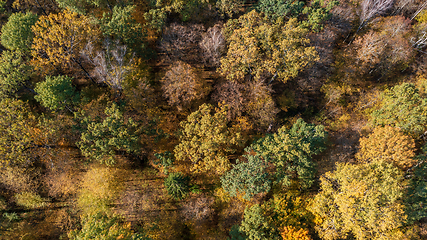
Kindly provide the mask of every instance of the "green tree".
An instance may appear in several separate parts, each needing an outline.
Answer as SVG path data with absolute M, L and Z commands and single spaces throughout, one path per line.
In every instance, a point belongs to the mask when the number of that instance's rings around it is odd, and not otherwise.
M 226 40 L 229 46 L 226 56 L 221 59 L 221 66 L 218 71 L 230 80 L 237 80 L 242 79 L 246 76 L 259 80 L 266 76 L 270 78 L 270 82 L 277 78 L 284 82 L 298 75 L 299 72 L 318 59 L 317 53 L 314 47 L 308 47 L 309 39 L 306 38 L 307 30 L 299 26 L 296 19 L 291 19 L 286 22 L 281 17 L 272 24 L 254 10 L 242 16 L 238 19 L 229 20 L 226 24 L 224 30 Z
M 69 105 L 72 105 L 77 103 L 79 99 L 79 95 L 75 91 L 75 89 L 72 85 L 72 78 L 66 76 L 62 76 L 61 75 L 54 77 L 50 76 L 46 76 L 46 80 L 37 84 L 35 90 L 37 94 L 34 98 L 44 106 L 52 110 L 62 109 L 66 108 L 69 109 Z
M 212 171 L 218 173 L 222 173 L 229 169 L 230 164 L 227 157 L 227 153 L 233 152 L 232 146 L 238 144 L 240 133 L 234 133 L 227 127 L 227 111 L 225 106 L 214 110 L 213 106 L 206 104 L 202 104 L 198 110 L 190 114 L 185 121 L 180 122 L 180 143 L 175 147 L 174 152 L 175 157 L 178 162 L 186 162 L 191 164 L 190 170 L 196 173 Z
M 19 13 L 13 13 L 9 18 L 7 23 L 2 27 L 1 34 L 0 39 L 1 37 L 1 44 L 10 50 L 15 51 L 20 51 L 25 52 L 29 51 L 31 46 L 34 35 L 31 29 L 33 25 L 37 22 L 38 18 L 37 15 L 30 12 L 25 13 L 27 14 Z
M 91 214 L 85 215 L 81 217 L 81 224 L 82 228 L 79 230 L 73 230 L 68 233 L 68 238 L 72 240 L 114 240 L 118 239 L 127 240 L 149 240 L 149 238 L 145 237 L 145 234 L 140 233 L 136 233 L 131 229 L 130 224 L 124 224 L 119 217 L 115 216 L 111 216 L 101 213 Z
M 241 162 L 237 159 L 236 165 L 229 171 L 224 174 L 221 178 L 222 187 L 232 196 L 237 196 L 238 193 L 244 193 L 243 199 L 249 200 L 256 194 L 269 191 L 271 183 L 266 172 L 267 164 L 259 155 L 244 155 L 248 162 Z
M 103 17 L 100 20 L 100 28 L 104 35 L 111 36 L 117 39 L 119 39 L 125 44 L 132 48 L 133 51 L 139 52 L 143 50 L 144 46 L 143 42 L 145 39 L 145 35 L 142 28 L 141 24 L 136 22 L 136 20 L 132 17 L 136 6 L 130 5 L 124 7 L 118 6 L 114 6 L 112 12 L 104 13 Z
M 16 51 L 3 51 L 0 60 L 0 98 L 11 97 L 17 97 L 17 92 L 23 87 L 25 87 L 30 77 L 32 67 L 25 64 L 24 60 L 21 53 Z
M 116 104 L 112 104 L 112 106 L 105 109 L 105 114 L 107 116 L 103 119 L 94 119 L 89 116 L 85 116 L 85 112 L 83 111 L 76 113 L 76 117 L 79 122 L 79 126 L 81 131 L 81 137 L 77 145 L 85 156 L 92 160 L 96 160 L 107 165 L 111 165 L 115 163 L 114 156 L 117 151 L 125 151 L 129 153 L 137 153 L 139 146 L 139 138 L 137 128 L 137 124 L 131 118 L 125 119 L 123 115 Z
M 371 114 L 371 121 L 374 126 L 383 126 L 388 125 L 400 128 L 403 131 L 415 137 L 419 137 L 426 130 L 425 126 L 427 122 L 427 99 L 419 93 L 419 91 L 414 84 L 408 83 L 403 83 L 384 91 L 381 96 L 381 106 Z
M 418 164 L 413 167 L 411 176 L 409 186 L 407 190 L 405 201 L 406 208 L 405 209 L 408 216 L 408 223 L 411 224 L 420 220 L 423 218 L 427 217 L 427 210 L 425 206 L 427 206 L 427 161 L 426 163 L 427 157 L 426 155 L 427 151 L 427 145 L 423 145 L 423 154 L 418 156 L 417 159 L 419 160 Z
M 274 164 L 275 168 L 273 175 L 276 183 L 280 183 L 286 186 L 290 186 L 293 179 L 297 178 L 301 187 L 306 188 L 311 187 L 314 181 L 316 169 L 316 165 L 311 156 L 321 153 L 326 147 L 327 133 L 322 125 L 306 124 L 302 119 L 298 120 L 289 131 L 284 127 L 280 128 L 277 133 L 265 137 L 259 140 L 251 146 L 251 149 L 264 158 L 265 160 Z
M 165 179 L 164 184 L 169 195 L 173 197 L 173 198 L 177 200 L 181 200 L 185 198 L 187 195 L 189 191 L 189 187 L 188 183 L 189 181 L 188 177 L 186 177 L 181 173 L 177 172 L 179 173 L 173 173 L 169 174 L 167 178 Z
M 356 239 L 391 239 L 399 233 L 399 228 L 405 223 L 406 217 L 404 210 L 403 199 L 404 191 L 402 187 L 403 180 L 403 173 L 397 168 L 390 163 L 382 162 L 375 162 L 371 163 L 357 165 L 345 164 L 338 164 L 337 169 L 333 172 L 329 172 L 321 177 L 321 191 L 315 197 L 310 209 L 316 216 L 317 227 L 316 228 L 321 238 L 330 240 L 345 238 L 350 232 L 354 235 Z
M 248 240 L 277 240 L 281 239 L 280 234 L 275 226 L 269 225 L 266 217 L 265 217 L 263 208 L 257 204 L 246 208 L 244 212 L 244 218 L 240 226 L 239 230 L 246 235 Z

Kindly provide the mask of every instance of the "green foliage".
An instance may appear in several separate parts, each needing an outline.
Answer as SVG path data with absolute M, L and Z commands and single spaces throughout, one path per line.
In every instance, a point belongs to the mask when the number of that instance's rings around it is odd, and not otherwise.
M 161 32 L 163 27 L 165 24 L 167 17 L 167 12 L 166 12 L 162 9 L 150 9 L 148 12 L 144 13 L 144 17 L 146 21 L 146 25 L 152 29 L 156 30 L 157 32 Z
M 340 1 L 334 0 L 325 2 L 324 0 L 313 0 L 308 7 L 307 5 L 301 13 L 306 14 L 306 19 L 301 22 L 302 26 L 305 27 L 310 28 L 312 31 L 317 32 L 323 30 L 323 23 L 331 17 L 331 13 L 329 12 L 333 9 L 332 8 L 338 5 Z
M 256 8 L 257 11 L 261 12 L 267 17 L 271 20 L 276 20 L 281 17 L 295 18 L 302 13 L 304 5 L 304 1 L 278 0 L 260 0 L 257 5 Z
M 314 181 L 316 169 L 316 164 L 312 160 L 312 156 L 318 154 L 326 149 L 327 133 L 323 125 L 306 124 L 302 119 L 298 119 L 297 121 L 289 131 L 284 127 L 280 128 L 277 133 L 265 137 L 259 140 L 251 146 L 251 149 L 261 156 L 267 161 L 273 163 L 276 169 L 273 175 L 276 182 L 290 187 L 292 179 L 298 178 L 300 184 L 303 188 L 307 188 L 311 187 Z
M 4 216 L 2 217 L 8 220 L 8 222 L 12 222 L 19 221 L 20 219 L 20 218 L 17 213 L 14 212 L 10 213 L 4 212 L 2 216 Z
M 77 103 L 79 99 L 79 95 L 75 91 L 75 89 L 72 85 L 72 79 L 71 77 L 59 75 L 54 77 L 52 76 L 46 76 L 46 80 L 42 82 L 37 83 L 35 90 L 37 94 L 34 98 L 43 105 L 43 106 L 52 110 L 63 109 L 69 105 L 72 105 Z
M 17 93 L 29 80 L 32 68 L 25 64 L 24 60 L 21 53 L 17 51 L 3 51 L 0 60 L 0 98 L 11 97 L 17 97 Z
M 260 0 L 257 5 L 256 8 L 258 11 L 264 13 L 271 21 L 275 21 L 279 18 L 285 17 L 286 18 L 301 18 L 302 14 L 305 18 L 300 22 L 301 26 L 312 30 L 313 31 L 317 32 L 323 29 L 323 22 L 329 19 L 331 15 L 330 12 L 334 6 L 338 5 L 339 1 L 328 1 L 326 4 L 324 0 L 315 0 L 311 1 L 309 5 L 304 6 L 305 3 L 302 1 L 280 0 Z
M 32 145 L 33 140 L 30 131 L 34 123 L 34 117 L 28 113 L 27 105 L 23 102 L 19 100 L 3 99 L 0 103 L 0 165 L 6 165 L 23 164 L 29 162 L 31 156 L 29 150 Z
M 169 168 L 173 166 L 174 160 L 173 154 L 171 152 L 167 151 L 163 153 L 154 153 L 154 155 L 158 160 L 159 161 L 154 161 L 154 164 L 158 165 L 159 163 L 163 168 L 163 172 L 164 174 L 168 174 L 169 170 Z
M 418 155 L 419 163 L 413 168 L 413 174 L 410 180 L 409 186 L 407 190 L 405 201 L 406 209 L 406 213 L 408 216 L 408 221 L 410 225 L 422 219 L 423 218 L 427 217 L 427 210 L 425 206 L 427 206 L 427 164 L 426 160 L 427 158 L 425 154 L 427 150 L 427 144 L 423 148 L 424 154 L 419 156 Z
M 114 240 L 118 239 L 127 240 L 150 240 L 144 235 L 146 234 L 136 233 L 130 229 L 130 224 L 123 224 L 120 218 L 116 216 L 109 216 L 105 214 L 99 213 L 92 214 L 86 215 L 81 218 L 81 222 L 82 230 L 73 230 L 68 233 L 68 238 L 72 240 Z
M 286 22 L 281 18 L 271 23 L 254 10 L 242 16 L 238 19 L 231 19 L 225 25 L 224 31 L 227 42 L 229 45 L 226 56 L 221 59 L 221 67 L 217 70 L 228 79 L 234 81 L 242 79 L 246 76 L 253 78 L 258 81 L 268 78 L 272 81 L 277 78 L 284 82 L 292 78 L 297 76 L 300 71 L 318 59 L 318 55 L 314 47 L 308 47 L 309 39 L 306 38 L 307 30 L 299 26 L 296 19 L 291 19 Z
M 14 195 L 15 201 L 17 205 L 22 206 L 29 209 L 40 208 L 44 207 L 48 205 L 48 200 L 43 198 L 37 194 L 32 192 L 30 192 L 24 191 L 26 192 L 19 193 Z
M 188 183 L 189 181 L 188 177 L 186 177 L 181 173 L 177 172 L 179 173 L 173 173 L 169 174 L 167 178 L 165 180 L 164 184 L 169 195 L 173 197 L 173 198 L 177 200 L 181 200 L 185 198 L 187 195 L 189 191 L 189 187 Z
M 237 225 L 233 225 L 230 230 L 229 232 L 230 238 L 226 239 L 229 240 L 245 240 L 248 238 L 239 230 L 239 226 Z
M 248 208 L 248 206 L 244 212 L 244 218 L 240 226 L 239 230 L 246 235 L 248 240 L 277 240 L 281 239 L 280 235 L 277 229 L 273 226 L 269 225 L 264 213 L 263 209 L 257 204 L 256 204 Z
M 405 223 L 406 217 L 402 200 L 404 195 L 403 174 L 399 169 L 389 163 L 383 162 L 374 162 L 372 163 L 356 165 L 346 164 L 338 164 L 336 171 L 326 173 L 321 179 L 321 191 L 316 196 L 310 209 L 316 216 L 317 227 L 316 228 L 321 238 L 329 240 L 345 238 L 350 232 L 354 235 L 356 239 L 393 239 L 393 235 L 399 234 L 399 228 Z
M 142 26 L 138 23 L 135 20 L 132 16 L 135 6 L 130 5 L 124 7 L 118 6 L 114 6 L 111 13 L 104 13 L 104 14 L 100 21 L 101 30 L 105 36 L 106 35 L 111 36 L 115 38 L 120 39 L 127 45 L 131 47 L 135 51 L 141 51 L 144 46 L 140 43 L 144 40 L 144 36 Z
M 267 167 L 267 163 L 258 155 L 244 155 L 248 162 L 240 162 L 237 159 L 237 164 L 229 171 L 224 174 L 221 178 L 222 188 L 232 196 L 237 196 L 238 193 L 244 193 L 243 199 L 249 200 L 255 195 L 259 193 L 266 192 L 270 190 L 271 181 L 268 179 L 268 175 L 265 171 Z
M 372 113 L 371 117 L 372 117 L 371 121 L 374 126 L 383 126 L 388 125 L 400 128 L 404 132 L 417 137 L 425 131 L 425 126 L 427 122 L 427 99 L 419 93 L 419 89 L 413 84 L 409 83 L 403 83 L 383 92 L 381 96 L 381 104 L 380 108 Z
M 190 169 L 194 173 L 213 171 L 213 172 L 222 173 L 228 170 L 230 164 L 225 154 L 233 152 L 232 146 L 237 144 L 240 138 L 240 134 L 232 132 L 227 125 L 228 122 L 226 109 L 224 106 L 212 113 L 215 107 L 207 104 L 202 104 L 198 110 L 190 114 L 185 121 L 180 122 L 181 129 L 179 137 L 181 142 L 174 148 L 174 154 L 177 161 L 185 162 L 193 164 Z
M 0 39 L 1 37 L 1 44 L 8 49 L 14 51 L 20 51 L 25 52 L 29 51 L 31 46 L 34 35 L 31 29 L 32 26 L 36 23 L 38 19 L 37 15 L 30 12 L 28 12 L 25 14 L 17 12 L 19 13 L 13 13 L 9 18 L 7 23 L 2 27 L 1 34 Z
M 137 129 L 137 124 L 130 117 L 126 120 L 116 104 L 112 104 L 112 107 L 106 107 L 105 112 L 106 117 L 103 119 L 93 119 L 89 116 L 85 116 L 85 112 L 83 111 L 75 114 L 75 118 L 80 122 L 81 136 L 80 140 L 77 145 L 84 155 L 92 160 L 95 160 L 108 165 L 111 165 L 115 163 L 114 156 L 117 151 L 125 151 L 129 153 L 136 153 L 139 148 L 139 137 Z

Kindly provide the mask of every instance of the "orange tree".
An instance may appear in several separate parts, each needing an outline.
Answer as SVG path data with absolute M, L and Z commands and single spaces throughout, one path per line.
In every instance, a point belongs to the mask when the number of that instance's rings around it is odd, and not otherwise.
M 85 45 L 90 41 L 95 41 L 99 34 L 98 29 L 91 23 L 89 19 L 74 12 L 67 10 L 65 11 L 40 17 L 36 24 L 32 28 L 34 36 L 31 53 L 33 57 L 32 63 L 38 71 L 44 74 L 47 74 L 57 69 L 64 70 L 70 69 L 76 64 L 82 68 L 83 68 L 80 58 L 80 54 Z

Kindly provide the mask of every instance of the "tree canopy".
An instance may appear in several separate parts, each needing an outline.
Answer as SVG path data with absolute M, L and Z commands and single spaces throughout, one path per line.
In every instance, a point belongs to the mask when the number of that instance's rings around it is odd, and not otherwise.
M 38 18 L 36 14 L 29 12 L 25 14 L 17 12 L 13 14 L 9 17 L 8 22 L 2 27 L 1 34 L 0 39 L 1 37 L 1 44 L 10 50 L 15 51 L 20 51 L 25 52 L 29 51 L 31 47 L 34 34 L 32 31 L 32 26 L 37 22 Z

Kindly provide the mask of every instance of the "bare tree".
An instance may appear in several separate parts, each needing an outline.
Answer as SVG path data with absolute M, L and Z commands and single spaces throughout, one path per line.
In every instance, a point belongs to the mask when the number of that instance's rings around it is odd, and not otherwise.
M 244 86 L 235 81 L 231 82 L 227 81 L 220 84 L 216 85 L 214 94 L 213 95 L 213 99 L 219 103 L 225 103 L 228 107 L 227 116 L 229 120 L 233 119 L 240 116 L 244 110 L 244 105 L 245 101 L 243 93 L 244 89 Z
M 189 26 L 173 23 L 165 28 L 164 32 L 158 46 L 161 59 L 164 63 L 169 64 L 180 60 L 189 62 L 193 61 L 197 62 L 201 61 L 198 58 L 200 50 L 198 43 L 201 39 L 201 34 L 204 30 L 203 25 L 197 24 L 187 25 Z
M 360 29 L 364 27 L 365 24 L 375 17 L 383 14 L 393 6 L 394 0 L 363 0 L 362 4 L 361 5 L 362 11 L 360 17 L 360 24 L 358 30 L 356 31 L 356 35 L 360 30 Z
M 195 69 L 188 64 L 180 61 L 172 64 L 162 80 L 162 89 L 166 98 L 167 98 L 170 105 L 177 106 L 180 111 L 184 106 L 185 106 L 190 104 L 193 100 L 200 99 L 206 95 L 208 89 L 204 80 L 199 77 L 196 73 Z
M 113 45 L 110 40 L 106 39 L 104 42 L 103 50 L 94 52 L 94 48 L 91 42 L 88 43 L 82 53 L 82 54 L 88 61 L 94 65 L 94 68 L 92 74 L 99 82 L 105 83 L 117 91 L 122 92 L 123 88 L 123 82 L 127 73 L 131 70 L 130 66 L 133 58 L 133 54 L 129 57 L 127 56 L 128 54 L 126 45 L 120 45 L 116 41 Z
M 225 39 L 222 33 L 221 25 L 217 24 L 212 27 L 208 29 L 206 33 L 204 35 L 202 40 L 199 44 L 202 49 L 204 53 L 203 58 L 204 59 L 206 63 L 210 63 L 215 66 L 218 66 L 220 62 L 220 58 L 223 53 L 224 53 L 225 49 Z

